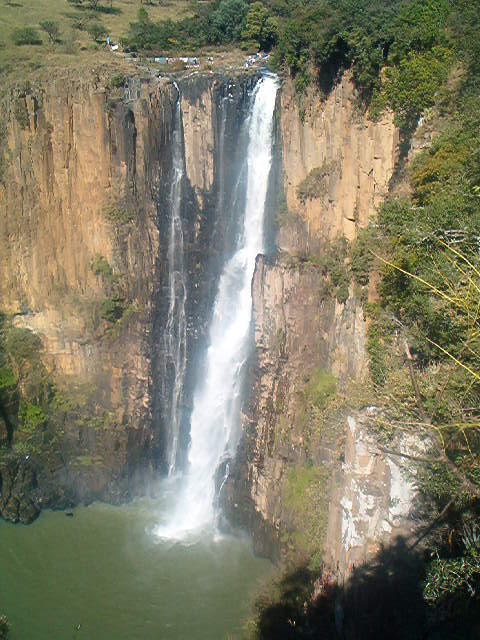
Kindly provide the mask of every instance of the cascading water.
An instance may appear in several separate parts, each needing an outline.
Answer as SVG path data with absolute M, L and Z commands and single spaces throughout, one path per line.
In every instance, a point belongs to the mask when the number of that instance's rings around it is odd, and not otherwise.
M 179 493 L 174 513 L 168 525 L 158 527 L 157 534 L 162 537 L 181 539 L 191 531 L 204 528 L 214 523 L 215 473 L 223 459 L 233 456 L 239 439 L 242 376 L 249 349 L 249 329 L 251 317 L 251 284 L 257 255 L 263 251 L 264 214 L 268 180 L 272 162 L 272 134 L 274 110 L 278 86 L 275 76 L 268 75 L 261 78 L 255 87 L 249 119 L 248 133 L 246 202 L 242 228 L 237 240 L 235 252 L 224 268 L 220 278 L 209 334 L 206 375 L 195 391 L 191 419 L 191 443 L 188 457 L 189 469 Z
M 185 309 L 186 297 L 186 290 L 184 263 L 184 246 L 181 214 L 182 188 L 184 168 L 182 129 L 180 99 L 177 99 L 172 151 L 172 164 L 173 174 L 170 195 L 170 221 L 167 260 L 168 260 L 168 276 L 169 304 L 167 320 L 164 332 L 164 342 L 166 370 L 170 375 L 165 375 L 165 381 L 170 380 L 171 387 L 166 391 L 169 419 L 169 433 L 167 445 L 167 456 L 169 476 L 175 471 L 180 429 L 182 414 L 182 402 L 187 360 L 186 346 L 187 332 Z

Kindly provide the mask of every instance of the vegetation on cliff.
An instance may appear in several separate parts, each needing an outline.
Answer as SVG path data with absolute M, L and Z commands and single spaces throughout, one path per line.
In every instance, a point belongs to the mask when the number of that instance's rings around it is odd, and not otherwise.
M 101 400 L 94 385 L 61 382 L 48 367 L 49 360 L 38 335 L 29 329 L 14 325 L 11 319 L 0 315 L 0 487 L 0 516 L 12 521 L 31 522 L 43 508 L 50 506 L 69 506 L 80 499 L 75 494 L 74 479 L 77 474 L 103 474 L 105 452 L 105 439 L 112 437 L 118 424 L 118 416 L 108 409 L 108 404 Z M 109 340 L 117 338 L 123 321 L 131 314 L 123 299 L 113 296 L 99 301 L 87 308 L 98 316 L 96 322 L 103 325 L 104 337 Z M 102 260 L 96 260 L 93 265 L 100 269 L 100 275 L 109 279 L 110 275 Z M 120 447 L 119 436 L 115 439 Z
M 262 638 L 357 637 L 434 638 L 477 637 L 479 626 L 480 555 L 479 510 L 480 488 L 480 354 L 478 310 L 480 306 L 480 118 L 478 46 L 480 39 L 480 4 L 435 2 L 366 3 L 362 11 L 344 10 L 349 2 L 296 4 L 300 16 L 292 15 L 288 32 L 280 29 L 278 56 L 296 78 L 299 92 L 314 81 L 327 89 L 344 69 L 352 66 L 359 97 L 374 116 L 390 105 L 406 141 L 433 137 L 433 143 L 408 159 L 406 143 L 389 198 L 349 248 L 344 263 L 368 322 L 367 346 L 374 403 L 381 409 L 377 419 L 377 435 L 389 455 L 402 457 L 406 453 L 394 448 L 394 435 L 401 431 L 425 442 L 425 452 L 409 458 L 419 491 L 417 536 L 405 542 L 400 540 L 383 549 L 362 567 L 355 568 L 343 586 L 330 575 L 319 575 L 312 565 L 288 572 L 274 588 L 259 598 L 256 622 L 249 637 Z M 323 173 L 318 169 L 300 185 L 298 195 L 305 200 L 322 188 Z M 365 403 L 373 400 L 365 388 Z M 422 115 L 421 129 L 413 134 Z

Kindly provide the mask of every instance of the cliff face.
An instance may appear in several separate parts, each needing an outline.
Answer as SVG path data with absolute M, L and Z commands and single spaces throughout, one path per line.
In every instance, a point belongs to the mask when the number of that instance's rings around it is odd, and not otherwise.
M 257 551 L 273 556 L 317 553 L 323 544 L 324 558 L 334 567 L 346 568 L 352 562 L 362 558 L 396 527 L 403 527 L 414 492 L 394 462 L 379 450 L 372 419 L 362 412 L 351 414 L 349 399 L 362 394 L 361 385 L 367 374 L 366 325 L 361 301 L 349 269 L 349 252 L 343 238 L 352 243 L 387 194 L 398 156 L 398 134 L 390 113 L 375 123 L 357 111 L 353 86 L 348 73 L 325 100 L 313 93 L 300 106 L 289 81 L 282 88 L 279 134 L 285 197 L 277 209 L 277 252 L 273 258 L 259 257 L 253 283 L 253 318 L 255 349 L 250 370 L 252 389 L 245 406 L 244 433 L 241 451 L 223 500 L 231 519 L 252 529 Z M 394 492 L 402 496 L 402 507 L 395 517 L 388 513 Z
M 4 110 L 5 131 L 0 192 L 0 309 L 7 319 L 6 337 L 41 339 L 37 349 L 18 367 L 19 386 L 5 416 L 9 445 L 0 462 L 0 513 L 8 518 L 30 520 L 40 507 L 96 498 L 122 500 L 143 485 L 149 468 L 165 467 L 166 397 L 173 372 L 162 370 L 165 324 L 167 320 L 169 223 L 176 105 L 180 98 L 182 115 L 181 135 L 185 174 L 181 187 L 181 211 L 188 282 L 186 317 L 188 359 L 194 362 L 203 336 L 220 262 L 210 244 L 213 233 L 220 253 L 229 231 L 224 219 L 218 222 L 219 203 L 231 187 L 229 170 L 221 166 L 220 158 L 239 145 L 238 120 L 245 111 L 250 79 L 229 80 L 213 77 L 185 80 L 179 88 L 167 79 L 130 79 L 123 87 L 108 78 L 56 79 L 40 87 L 27 87 L 12 94 Z M 39 405 L 49 419 L 35 436 L 35 448 L 24 415 L 28 407 Z M 188 407 L 194 373 L 193 365 L 187 372 L 185 402 Z M 46 383 L 31 389 L 32 371 L 37 371 Z
M 325 100 L 313 93 L 306 97 L 301 105 L 295 96 L 293 87 L 289 81 L 284 86 L 281 99 L 281 120 L 282 154 L 286 203 L 289 213 L 281 223 L 278 238 L 279 247 L 290 252 L 315 252 L 320 240 L 331 240 L 341 233 L 351 242 L 355 237 L 359 227 L 367 226 L 370 215 L 386 196 L 398 155 L 399 134 L 393 123 L 393 114 L 386 114 L 377 122 L 370 121 L 356 106 L 356 94 L 349 73 L 345 75 Z M 302 185 L 311 172 L 317 176 L 314 192 L 316 197 L 310 197 L 308 186 L 302 191 Z
M 207 328 L 222 262 L 231 250 L 244 197 L 236 182 L 247 145 L 242 126 L 255 78 L 191 77 L 179 80 L 131 78 L 125 85 L 103 78 L 52 80 L 49 85 L 17 91 L 7 105 L 0 192 L 0 311 L 7 315 L 3 330 L 7 368 L 18 383 L 0 377 L 0 515 L 13 520 L 31 521 L 43 506 L 63 506 L 95 497 L 116 502 L 144 489 L 153 473 L 168 471 L 172 405 L 179 401 L 177 466 L 184 466 L 194 384 L 201 377 Z M 353 86 L 347 74 L 326 99 L 312 93 L 300 104 L 287 80 L 279 96 L 275 146 L 277 160 L 269 191 L 271 255 L 258 257 L 252 288 L 254 352 L 250 361 L 240 448 L 221 496 L 230 520 L 251 529 L 257 550 L 273 557 L 295 551 L 316 552 L 322 539 L 327 560 L 344 568 L 373 549 L 383 537 L 404 529 L 414 491 L 397 463 L 381 452 L 372 424 L 375 408 L 353 411 L 343 399 L 357 394 L 367 372 L 366 325 L 358 288 L 350 277 L 348 245 L 387 193 L 397 158 L 398 136 L 390 114 L 374 124 L 356 110 Z M 186 355 L 180 400 L 175 394 L 177 365 L 174 354 Z M 175 256 L 180 240 L 171 234 L 173 209 L 181 219 L 181 269 Z M 8 354 L 8 343 L 26 356 L 17 361 Z M 176 279 L 181 272 L 185 299 Z M 398 443 L 406 451 L 416 443 Z M 172 289 L 179 298 L 172 307 Z

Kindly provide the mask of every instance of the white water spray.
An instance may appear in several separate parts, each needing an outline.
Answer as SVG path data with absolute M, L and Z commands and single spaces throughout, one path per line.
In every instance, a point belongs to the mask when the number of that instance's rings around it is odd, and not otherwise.
M 250 114 L 247 159 L 248 170 L 243 228 L 236 243 L 236 252 L 224 267 L 219 283 L 209 334 L 206 375 L 195 392 L 191 420 L 191 444 L 188 457 L 189 469 L 180 492 L 173 517 L 167 526 L 158 527 L 157 535 L 180 540 L 193 531 L 207 527 L 214 523 L 215 473 L 222 460 L 234 456 L 240 433 L 240 413 L 242 377 L 249 347 L 249 331 L 251 316 L 251 284 L 257 255 L 263 251 L 264 213 L 268 182 L 272 161 L 272 134 L 274 110 L 278 86 L 275 77 L 265 76 L 258 82 L 253 95 L 253 106 Z
M 169 369 L 173 378 L 171 388 L 166 392 L 169 411 L 169 437 L 167 445 L 169 476 L 175 471 L 177 453 L 182 413 L 183 391 L 187 360 L 186 347 L 186 317 L 185 313 L 186 293 L 184 262 L 184 246 L 181 214 L 182 184 L 184 173 L 182 131 L 180 99 L 178 99 L 176 107 L 172 154 L 173 175 L 170 194 L 170 202 L 171 206 L 168 251 L 167 257 L 168 263 L 169 306 L 166 326 L 164 331 L 165 361 L 166 365 L 165 380 L 169 379 L 166 373 Z

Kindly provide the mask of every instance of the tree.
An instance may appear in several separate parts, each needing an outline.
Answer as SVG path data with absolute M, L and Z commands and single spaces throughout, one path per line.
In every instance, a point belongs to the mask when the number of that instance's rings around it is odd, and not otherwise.
M 46 20 L 39 23 L 42 30 L 46 32 L 49 38 L 50 42 L 54 43 L 57 40 L 60 33 L 59 27 L 57 23 L 50 20 Z
M 224 43 L 239 40 L 243 31 L 248 10 L 248 6 L 244 0 L 222 0 L 212 16 L 213 36 L 214 41 L 218 43 Z
M 246 26 L 242 36 L 244 40 L 256 42 L 261 49 L 270 50 L 276 42 L 278 38 L 278 24 L 275 18 L 269 15 L 269 11 L 260 0 L 251 4 L 247 17 Z
M 95 42 L 99 41 L 104 37 L 106 32 L 105 27 L 101 23 L 97 22 L 93 22 L 88 25 L 87 30 L 89 34 Z

